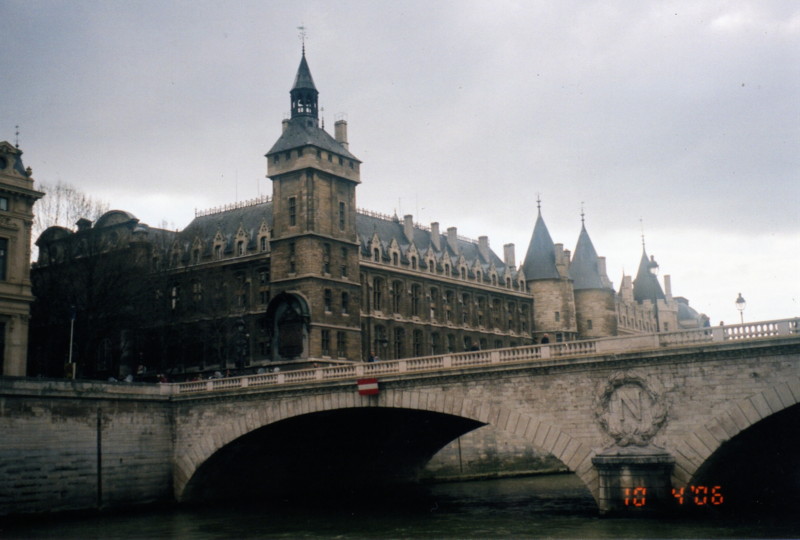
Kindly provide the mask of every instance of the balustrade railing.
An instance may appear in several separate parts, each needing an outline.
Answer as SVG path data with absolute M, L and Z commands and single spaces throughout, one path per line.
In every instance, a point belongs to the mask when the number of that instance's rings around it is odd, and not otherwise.
M 322 381 L 339 380 L 435 371 L 502 364 L 533 362 L 556 358 L 561 359 L 566 358 L 682 347 L 705 343 L 722 343 L 735 340 L 743 341 L 785 336 L 800 335 L 800 318 L 720 326 L 655 334 L 644 334 L 592 340 L 567 342 L 483 351 L 473 351 L 369 363 L 356 363 L 326 367 L 179 383 L 173 384 L 178 394 L 185 394 L 287 384 L 302 384 Z

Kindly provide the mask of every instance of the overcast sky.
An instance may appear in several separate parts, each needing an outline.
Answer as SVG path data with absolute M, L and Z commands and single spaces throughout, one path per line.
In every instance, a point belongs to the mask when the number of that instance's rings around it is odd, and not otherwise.
M 279 136 L 300 54 L 299 25 L 307 27 L 306 51 L 329 132 L 342 114 L 348 120 L 350 150 L 363 161 L 358 206 L 387 214 L 413 214 L 416 221 L 458 227 L 459 234 L 475 238 L 485 234 L 500 257 L 505 243 L 514 243 L 520 265 L 531 235 L 540 193 L 543 215 L 554 241 L 573 251 L 579 233 L 583 207 L 588 231 L 617 288 L 624 273 L 636 275 L 644 234 L 648 251 L 672 278 L 673 292 L 716 321 L 737 322 L 734 300 L 740 291 L 746 300 L 745 321 L 800 316 L 800 4 L 795 1 L 442 1 L 77 1 L 0 0 L 0 140 L 15 141 L 15 125 L 19 125 L 19 144 L 37 182 L 66 182 L 154 226 L 186 227 L 198 210 L 272 193 L 263 156 Z

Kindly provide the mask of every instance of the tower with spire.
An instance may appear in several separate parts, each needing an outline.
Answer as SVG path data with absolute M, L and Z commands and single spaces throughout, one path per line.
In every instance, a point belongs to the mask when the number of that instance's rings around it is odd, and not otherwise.
M 578 333 L 581 338 L 593 338 L 617 335 L 618 329 L 614 289 L 606 273 L 605 258 L 598 255 L 586 229 L 583 210 L 581 216 L 581 230 L 573 256 L 569 271 L 573 282 Z
M 356 189 L 360 181 L 360 162 L 348 149 L 346 124 L 341 120 L 333 137 L 320 127 L 317 90 L 308 64 L 304 47 L 290 96 L 291 117 L 283 121 L 282 134 L 267 153 L 267 175 L 273 184 L 273 206 L 271 234 L 273 297 L 268 314 L 268 330 L 272 335 L 272 352 L 274 360 L 332 356 L 358 357 L 360 352 L 360 330 L 357 318 L 346 312 L 351 309 L 358 309 L 360 298 L 356 225 Z
M 570 254 L 561 244 L 554 244 L 541 214 L 541 201 L 537 200 L 537 218 L 522 268 L 528 288 L 534 300 L 533 317 L 534 321 L 533 336 L 539 340 L 547 333 L 550 340 L 566 341 L 575 339 L 577 335 L 576 310 L 572 280 L 569 274 Z

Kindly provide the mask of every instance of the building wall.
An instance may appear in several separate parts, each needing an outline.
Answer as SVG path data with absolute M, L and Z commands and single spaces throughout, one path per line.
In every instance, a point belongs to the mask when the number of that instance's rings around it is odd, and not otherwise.
M 618 329 L 613 291 L 604 289 L 586 289 L 575 291 L 575 298 L 578 334 L 580 339 L 587 339 L 617 335 Z
M 21 376 L 26 375 L 29 315 L 31 304 L 33 300 L 30 277 L 31 243 L 31 231 L 33 220 L 33 205 L 43 194 L 34 190 L 34 183 L 30 169 L 24 169 L 21 159 L 22 152 L 4 140 L 0 145 L 0 242 L 5 245 L 0 246 L 0 316 L 0 375 Z

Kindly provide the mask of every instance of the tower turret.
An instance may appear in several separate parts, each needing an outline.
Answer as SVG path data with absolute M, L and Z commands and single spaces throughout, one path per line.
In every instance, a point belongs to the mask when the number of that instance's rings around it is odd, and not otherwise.
M 549 334 L 550 340 L 570 340 L 575 338 L 577 331 L 575 316 L 575 302 L 572 281 L 568 275 L 569 255 L 562 249 L 557 249 L 551 238 L 541 214 L 540 202 L 538 202 L 538 214 L 531 239 L 522 268 L 530 291 L 534 299 L 534 335 L 540 340 L 544 334 Z
M 570 268 L 575 298 L 577 330 L 580 338 L 584 339 L 617 335 L 617 319 L 616 314 L 614 292 L 605 270 L 605 261 L 598 256 L 586 229 L 583 215 L 581 216 L 582 226 Z

